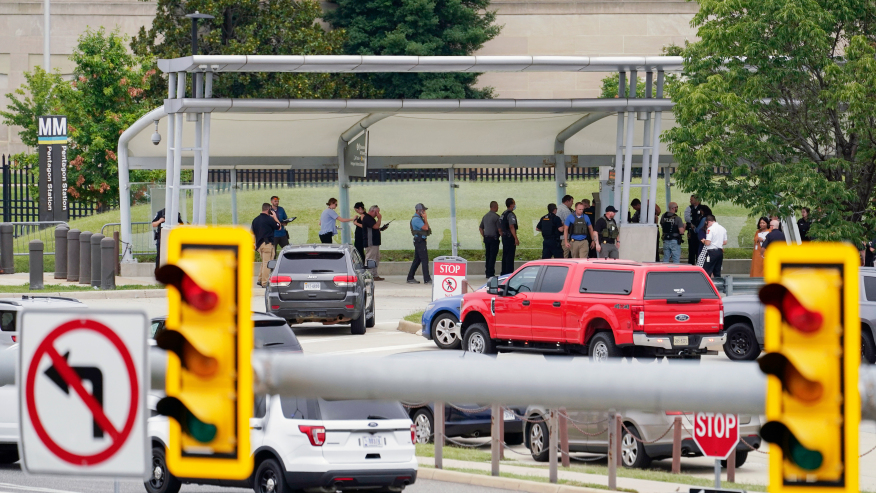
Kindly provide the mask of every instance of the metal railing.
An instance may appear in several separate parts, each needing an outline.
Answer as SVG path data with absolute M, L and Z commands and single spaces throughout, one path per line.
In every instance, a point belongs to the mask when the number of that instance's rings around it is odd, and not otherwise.
M 735 294 L 756 294 L 760 288 L 764 285 L 764 279 L 760 277 L 750 278 L 726 276 L 713 279 L 714 284 L 719 291 L 727 296 L 731 296 Z
M 120 246 L 119 253 L 122 258 L 127 250 L 134 254 L 156 254 L 156 247 L 154 237 L 154 233 L 151 222 L 132 222 L 132 240 L 130 245 L 124 243 Z M 102 226 L 100 233 L 106 237 L 112 237 L 113 233 L 117 231 L 121 234 L 121 223 L 107 223 Z
M 44 247 L 44 255 L 55 255 L 55 236 L 54 238 L 55 227 L 59 225 L 67 225 L 67 222 L 57 221 L 45 221 L 43 222 L 16 222 L 8 223 L 13 225 L 13 250 L 15 256 L 27 256 L 29 252 L 28 243 L 32 240 L 42 240 Z

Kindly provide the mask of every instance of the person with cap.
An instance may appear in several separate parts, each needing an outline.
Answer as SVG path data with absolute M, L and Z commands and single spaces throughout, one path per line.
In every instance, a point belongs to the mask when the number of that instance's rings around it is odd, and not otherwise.
M 682 219 L 677 214 L 678 204 L 671 201 L 668 205 L 668 210 L 660 219 L 660 225 L 662 234 L 664 258 L 662 262 L 680 264 L 682 236 L 685 230 L 685 225 Z
M 429 263 L 427 245 L 427 238 L 432 232 L 428 222 L 427 213 L 427 208 L 421 203 L 415 204 L 415 215 L 411 218 L 410 227 L 413 238 L 414 252 L 414 256 L 412 264 L 407 277 L 407 283 L 412 284 L 419 284 L 419 281 L 415 280 L 414 276 L 419 266 L 422 264 L 423 278 L 425 284 L 431 284 L 432 282 L 429 271 Z
M 498 254 L 499 246 L 500 242 L 499 238 L 502 233 L 501 222 L 501 218 L 498 214 L 498 203 L 495 201 L 491 201 L 489 210 L 482 219 L 479 227 L 479 231 L 483 239 L 485 250 L 485 270 L 486 278 L 492 278 L 495 274 L 495 264 Z
M 516 203 L 513 198 L 506 198 L 506 209 L 501 216 L 502 242 L 503 251 L 502 262 L 501 275 L 510 274 L 514 272 L 514 261 L 516 252 L 516 248 L 519 244 L 519 240 L 517 234 L 518 224 L 516 216 L 514 212 L 516 208 Z
M 583 202 L 580 202 L 575 205 L 575 212 L 571 215 L 567 217 L 564 223 L 565 228 L 564 233 L 564 243 L 569 250 L 571 258 L 588 258 L 589 252 L 589 244 L 588 239 L 593 235 L 593 228 L 589 218 L 584 212 L 585 206 Z
M 619 259 L 619 253 L 618 248 L 620 243 L 619 236 L 619 229 L 614 218 L 618 210 L 610 204 L 605 210 L 605 214 L 597 220 L 594 226 L 592 235 L 593 239 L 596 244 L 596 250 L 600 258 L 606 258 Z
M 542 217 L 537 224 L 536 229 L 543 234 L 543 244 L 542 259 L 559 258 L 563 258 L 563 249 L 561 246 L 561 236 L 566 229 L 561 219 L 556 215 L 557 207 L 553 202 L 547 205 L 548 214 Z
M 572 214 L 574 200 L 573 196 L 566 194 L 568 195 L 563 196 L 560 204 L 557 205 L 557 210 L 556 215 L 565 223 L 565 218 Z M 564 258 L 569 258 L 570 254 L 568 249 L 564 241 L 562 246 Z

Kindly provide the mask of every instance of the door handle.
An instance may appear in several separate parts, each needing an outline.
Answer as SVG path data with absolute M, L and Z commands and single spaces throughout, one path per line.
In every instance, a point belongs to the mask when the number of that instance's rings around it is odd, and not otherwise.
M 553 306 L 555 307 L 559 307 L 561 306 L 561 302 L 553 302 Z
M 523 302 L 522 300 L 522 305 L 524 306 L 528 306 L 530 305 L 530 301 L 528 300 L 524 300 Z
M 263 427 L 260 425 L 256 426 L 250 426 L 251 429 L 256 430 L 262 430 Z

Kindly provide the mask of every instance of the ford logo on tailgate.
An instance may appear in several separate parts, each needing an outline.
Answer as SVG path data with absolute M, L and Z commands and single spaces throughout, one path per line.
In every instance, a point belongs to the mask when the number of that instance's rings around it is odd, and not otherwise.
M 685 322 L 689 320 L 690 318 L 688 315 L 684 314 L 679 314 L 675 316 L 675 320 L 679 322 Z
M 369 422 L 368 425 L 370 427 L 377 427 L 378 425 L 378 423 L 374 422 Z

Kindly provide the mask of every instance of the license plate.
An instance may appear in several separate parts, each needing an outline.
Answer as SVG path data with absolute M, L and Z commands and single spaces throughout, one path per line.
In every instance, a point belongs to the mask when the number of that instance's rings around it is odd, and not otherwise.
M 304 290 L 307 291 L 316 290 L 320 290 L 321 288 L 321 283 L 317 282 L 305 282 L 304 285 Z
M 383 443 L 382 437 L 375 437 L 372 436 L 368 437 L 363 437 L 363 447 L 369 448 L 370 447 L 382 447 Z
M 673 339 L 673 345 L 679 346 L 683 345 L 687 345 L 689 344 L 689 340 L 688 336 L 674 336 Z
M 508 410 L 504 410 L 503 415 L 504 422 L 505 421 L 512 421 L 516 420 L 515 415 L 512 411 Z

